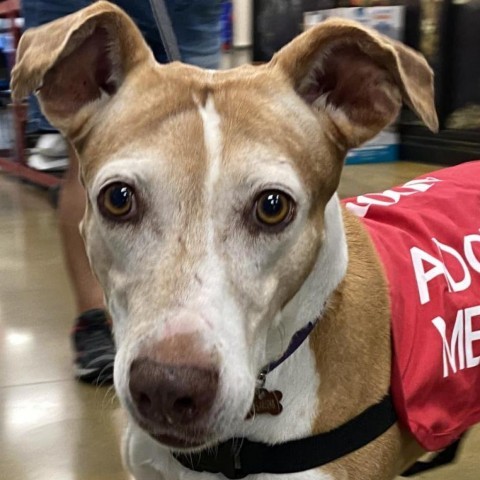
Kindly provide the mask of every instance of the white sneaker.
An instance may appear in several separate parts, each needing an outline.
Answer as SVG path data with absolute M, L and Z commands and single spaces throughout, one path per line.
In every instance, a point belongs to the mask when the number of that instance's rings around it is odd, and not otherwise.
M 40 154 L 36 153 L 29 156 L 27 160 L 28 166 L 36 170 L 43 171 L 51 171 L 66 170 L 68 166 L 69 161 L 68 157 L 60 158 L 50 157 Z
M 68 157 L 68 153 L 67 144 L 62 135 L 58 133 L 50 133 L 48 134 L 42 134 L 37 140 L 36 145 L 32 150 L 31 148 L 31 153 L 36 153 L 41 154 L 48 157 Z
M 67 144 L 61 134 L 56 133 L 42 134 L 36 142 L 36 146 L 30 150 L 31 153 L 27 159 L 27 163 L 31 168 L 42 171 L 65 170 L 68 166 L 68 151 Z

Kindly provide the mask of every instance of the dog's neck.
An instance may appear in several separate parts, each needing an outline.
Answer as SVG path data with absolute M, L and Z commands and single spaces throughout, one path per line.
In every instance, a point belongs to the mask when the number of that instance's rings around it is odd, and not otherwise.
M 329 299 L 345 277 L 348 261 L 347 242 L 344 229 L 342 212 L 338 196 L 334 195 L 326 206 L 324 236 L 323 243 L 312 271 L 298 292 L 282 311 L 279 325 L 271 331 L 268 346 L 270 360 L 279 358 L 285 351 L 293 335 L 310 322 L 322 322 L 322 316 Z M 298 348 L 294 353 L 267 376 L 265 386 L 269 390 L 280 390 L 283 395 L 283 412 L 278 418 L 267 415 L 258 415 L 253 421 L 247 421 L 234 436 L 245 436 L 253 440 L 269 442 L 285 441 L 308 435 L 312 432 L 312 423 L 316 415 L 318 400 L 318 387 L 321 380 L 308 338 Z
M 321 317 L 329 298 L 345 276 L 348 262 L 348 252 L 340 203 L 336 193 L 327 204 L 325 211 L 325 222 L 323 243 L 314 267 L 301 288 L 280 313 L 276 321 L 276 326 L 270 333 L 267 346 L 267 356 L 271 359 L 279 358 L 286 349 L 293 335 L 310 322 L 315 322 Z

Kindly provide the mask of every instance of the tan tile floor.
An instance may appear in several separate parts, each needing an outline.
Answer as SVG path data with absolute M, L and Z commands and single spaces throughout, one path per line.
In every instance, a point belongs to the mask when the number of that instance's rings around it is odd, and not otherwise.
M 74 310 L 60 251 L 55 212 L 49 204 L 45 192 L 18 182 L 0 173 L 0 480 L 125 480 L 129 478 L 122 468 L 119 452 L 119 441 L 123 421 L 123 417 L 112 391 L 105 388 L 97 389 L 79 384 L 72 379 L 71 360 L 68 337 Z M 401 163 L 370 166 L 350 166 L 346 168 L 340 190 L 342 195 L 351 195 L 388 187 L 430 170 L 431 166 Z M 459 463 L 416 478 L 446 480 L 480 480 L 480 429 L 470 435 L 462 450 Z

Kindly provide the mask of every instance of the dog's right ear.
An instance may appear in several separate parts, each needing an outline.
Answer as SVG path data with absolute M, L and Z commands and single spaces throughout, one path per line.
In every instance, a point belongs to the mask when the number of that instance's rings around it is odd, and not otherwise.
M 117 91 L 128 74 L 144 62 L 154 61 L 153 55 L 133 21 L 119 8 L 106 1 L 99 1 L 80 11 L 40 27 L 28 30 L 22 37 L 18 48 L 16 65 L 13 70 L 11 86 L 14 100 L 19 101 L 32 92 L 37 93 L 43 112 L 50 122 L 67 136 L 77 136 L 88 121 Z

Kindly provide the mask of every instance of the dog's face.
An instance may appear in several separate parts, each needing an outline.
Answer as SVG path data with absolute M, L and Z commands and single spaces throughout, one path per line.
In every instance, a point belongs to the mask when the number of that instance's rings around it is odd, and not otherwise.
M 84 175 L 89 201 L 82 229 L 92 264 L 104 289 L 113 318 L 118 349 L 115 370 L 116 387 L 135 419 L 160 440 L 178 447 L 188 440 L 192 445 L 228 435 L 239 422 L 243 422 L 252 404 L 256 378 L 266 361 L 267 332 L 280 321 L 280 311 L 298 290 L 311 270 L 321 246 L 325 205 L 335 188 L 325 180 L 338 176 L 342 153 L 328 141 L 327 133 L 319 132 L 317 117 L 289 86 L 281 86 L 266 74 L 251 67 L 235 73 L 211 73 L 184 66 L 154 67 L 148 76 L 140 76 L 118 94 L 109 111 L 90 135 L 81 154 L 96 161 L 85 164 Z M 146 390 L 152 403 L 162 404 L 163 418 L 158 419 L 143 406 Z M 136 107 L 135 116 L 117 114 L 130 99 L 143 99 Z M 186 408 L 168 409 L 163 402 L 177 401 L 176 396 L 183 399 Z M 164 398 L 169 387 L 165 375 L 172 375 L 174 384 L 171 398 Z M 163 426 L 168 414 L 176 427 Z
M 338 154 L 323 135 L 317 135 L 315 116 L 289 88 L 279 92 L 266 76 L 247 69 L 244 83 L 230 74 L 212 74 L 181 66 L 158 68 L 158 79 L 147 95 L 152 99 L 136 112 L 134 132 L 129 118 L 102 121 L 100 129 L 92 134 L 84 151 L 89 159 L 103 142 L 102 160 L 84 170 L 89 202 L 82 229 L 92 264 L 105 292 L 114 321 L 118 351 L 115 368 L 116 388 L 136 419 L 163 442 L 178 443 L 164 435 L 182 436 L 180 442 L 202 443 L 226 435 L 239 422 L 243 422 L 252 403 L 256 377 L 266 362 L 267 331 L 273 327 L 283 306 L 292 298 L 311 270 L 321 245 L 325 204 L 333 191 L 330 186 L 312 190 L 312 180 L 325 181 L 320 171 L 331 167 L 312 162 L 312 141 L 325 159 Z M 185 403 L 185 409 L 163 406 L 162 415 L 171 417 L 176 428 L 163 428 L 164 419 L 150 418 L 141 402 L 147 388 L 152 403 L 175 402 L 178 395 Z M 105 125 L 115 125 L 124 134 L 116 152 L 109 149 L 118 133 Z M 131 98 L 141 98 L 145 88 L 142 77 L 132 89 Z M 172 399 L 165 399 L 169 375 L 173 377 Z
M 37 88 L 44 112 L 69 138 L 78 151 L 88 202 L 82 230 L 91 264 L 102 285 L 114 322 L 118 352 L 115 367 L 115 382 L 120 398 L 136 422 L 160 442 L 175 449 L 200 447 L 228 437 L 245 418 L 251 406 L 258 372 L 270 359 L 268 351 L 269 334 L 281 325 L 284 308 L 298 294 L 321 252 L 325 226 L 325 209 L 337 186 L 346 150 L 372 137 L 394 119 L 404 98 L 432 129 L 437 125 L 432 103 L 431 72 L 421 57 L 349 22 L 330 22 L 307 33 L 282 50 L 270 64 L 260 67 L 245 67 L 227 72 L 210 72 L 178 64 L 158 66 L 131 21 L 117 8 L 102 1 L 76 14 L 27 34 L 21 45 L 12 84 L 17 97 Z

